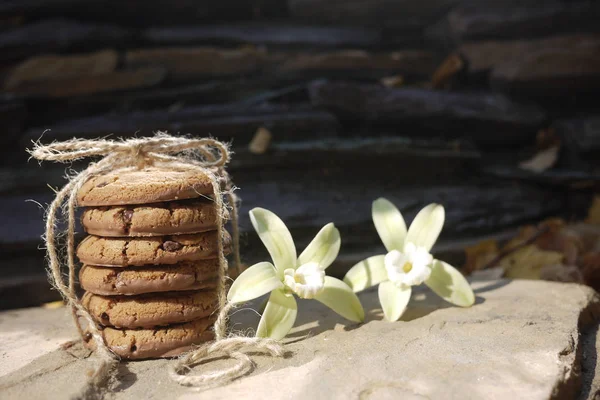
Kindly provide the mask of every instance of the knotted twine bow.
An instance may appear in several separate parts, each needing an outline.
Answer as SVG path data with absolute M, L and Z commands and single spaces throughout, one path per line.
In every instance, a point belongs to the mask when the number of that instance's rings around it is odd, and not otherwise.
M 118 141 L 104 140 L 83 140 L 77 139 L 45 145 L 36 142 L 31 154 L 34 158 L 65 163 L 89 157 L 104 157 L 79 173 L 68 177 L 69 181 L 57 194 L 47 212 L 45 238 L 49 263 L 49 279 L 70 306 L 77 327 L 83 339 L 84 333 L 80 323 L 80 317 L 87 321 L 89 333 L 95 341 L 98 366 L 89 378 L 92 387 L 100 387 L 115 371 L 119 359 L 108 347 L 104 341 L 101 331 L 89 313 L 82 305 L 75 292 L 75 209 L 77 205 L 77 193 L 83 184 L 93 176 L 111 172 L 141 169 L 147 166 L 154 166 L 176 170 L 195 170 L 208 176 L 213 188 L 215 205 L 220 217 L 217 221 L 219 266 L 218 287 L 219 315 L 214 325 L 215 341 L 201 346 L 182 356 L 170 369 L 169 373 L 172 379 L 184 386 L 210 387 L 230 381 L 252 370 L 254 364 L 244 352 L 251 348 L 256 351 L 279 357 L 283 355 L 283 348 L 278 342 L 268 339 L 228 336 L 227 323 L 229 312 L 233 307 L 226 299 L 228 265 L 224 253 L 224 227 L 223 216 L 228 205 L 223 201 L 223 194 L 227 194 L 232 217 L 234 260 L 239 273 L 240 266 L 238 217 L 236 200 L 230 178 L 224 169 L 230 158 L 229 146 L 216 140 L 207 138 L 193 139 L 171 136 L 160 132 L 154 137 Z M 186 374 L 190 367 L 218 354 L 235 359 L 237 363 L 225 369 L 192 376 Z M 66 249 L 60 242 L 60 236 L 56 231 L 56 226 L 61 216 L 67 220 Z M 65 263 L 63 252 L 65 252 L 68 272 L 68 283 L 64 282 L 61 271 Z M 226 193 L 221 190 L 221 181 L 225 183 Z

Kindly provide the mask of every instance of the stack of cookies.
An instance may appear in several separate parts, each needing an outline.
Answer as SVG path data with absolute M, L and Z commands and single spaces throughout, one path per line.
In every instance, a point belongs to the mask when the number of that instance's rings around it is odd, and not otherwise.
M 208 177 L 189 171 L 170 171 L 151 167 L 143 170 L 108 174 L 95 177 L 86 182 L 78 193 L 78 204 L 85 207 L 82 219 L 84 228 L 89 235 L 78 246 L 77 255 L 83 266 L 78 277 L 85 292 L 81 301 L 103 330 L 104 339 L 113 352 L 126 359 L 137 359 L 176 356 L 195 345 L 212 339 L 213 333 L 211 328 L 217 314 L 218 238 L 216 229 L 218 218 L 222 218 L 211 199 L 213 188 Z M 230 251 L 230 236 L 225 239 L 226 252 Z

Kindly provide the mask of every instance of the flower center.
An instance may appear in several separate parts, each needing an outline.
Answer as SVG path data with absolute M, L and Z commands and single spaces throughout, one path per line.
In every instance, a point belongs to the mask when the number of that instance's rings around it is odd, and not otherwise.
M 385 266 L 389 280 L 400 287 L 419 285 L 429 278 L 431 271 L 431 265 L 434 259 L 425 248 L 417 247 L 411 243 L 407 243 L 403 252 L 395 250 L 390 251 L 385 257 Z
M 300 298 L 311 299 L 320 293 L 324 289 L 325 277 L 325 272 L 321 269 L 317 263 L 309 263 L 301 266 L 295 270 L 291 268 L 284 270 L 284 284 L 292 291 L 297 294 Z

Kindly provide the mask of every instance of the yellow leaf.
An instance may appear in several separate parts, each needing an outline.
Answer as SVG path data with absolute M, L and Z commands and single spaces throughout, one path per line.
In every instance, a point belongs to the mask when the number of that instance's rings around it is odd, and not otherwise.
M 498 265 L 504 268 L 506 277 L 514 279 L 540 279 L 540 271 L 545 266 L 562 263 L 564 258 L 563 254 L 559 252 L 542 250 L 534 245 L 527 245 L 509 254 L 500 261 Z
M 59 300 L 55 301 L 43 304 L 42 307 L 46 309 L 57 309 L 62 307 L 66 305 L 65 304 L 63 300 Z

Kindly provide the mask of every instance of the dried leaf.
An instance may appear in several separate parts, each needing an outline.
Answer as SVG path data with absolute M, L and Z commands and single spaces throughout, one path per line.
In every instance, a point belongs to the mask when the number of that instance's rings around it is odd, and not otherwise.
M 401 87 L 404 83 L 404 79 L 401 75 L 397 75 L 395 76 L 385 77 L 380 80 L 381 84 L 386 87 L 393 88 Z
M 559 146 L 553 146 L 541 151 L 536 154 L 529 160 L 520 163 L 519 166 L 522 169 L 536 173 L 541 173 L 554 166 L 557 162 L 560 148 Z
M 593 199 L 592 204 L 590 207 L 586 221 L 587 223 L 592 224 L 600 225 L 600 196 L 595 196 Z
M 600 224 L 577 223 L 570 225 L 566 230 L 571 233 L 572 233 L 578 237 L 581 243 L 581 251 L 584 252 L 596 251 L 600 251 Z
M 270 131 L 264 127 L 260 127 L 256 132 L 248 146 L 251 153 L 256 154 L 263 154 L 267 151 L 272 139 L 272 135 Z
M 461 56 L 457 54 L 451 54 L 445 59 L 435 71 L 432 76 L 431 80 L 431 84 L 432 88 L 437 89 L 441 88 L 454 76 L 464 68 L 464 62 Z
M 464 268 L 465 274 L 470 274 L 481 269 L 492 261 L 497 256 L 499 251 L 497 241 L 489 239 L 491 240 L 486 240 L 465 248 L 466 258 L 466 262 Z
M 563 254 L 558 252 L 541 250 L 536 245 L 527 245 L 517 250 L 503 258 L 498 264 L 506 270 L 506 277 L 514 279 L 540 279 L 540 271 L 544 266 L 562 263 L 564 258 Z
M 543 250 L 561 252 L 565 257 L 565 263 L 568 265 L 575 265 L 579 253 L 582 246 L 582 242 L 579 235 L 567 229 L 565 221 L 559 218 L 553 218 L 545 221 L 538 225 L 538 229 L 543 230 L 544 233 L 539 236 L 534 242 L 534 244 Z

